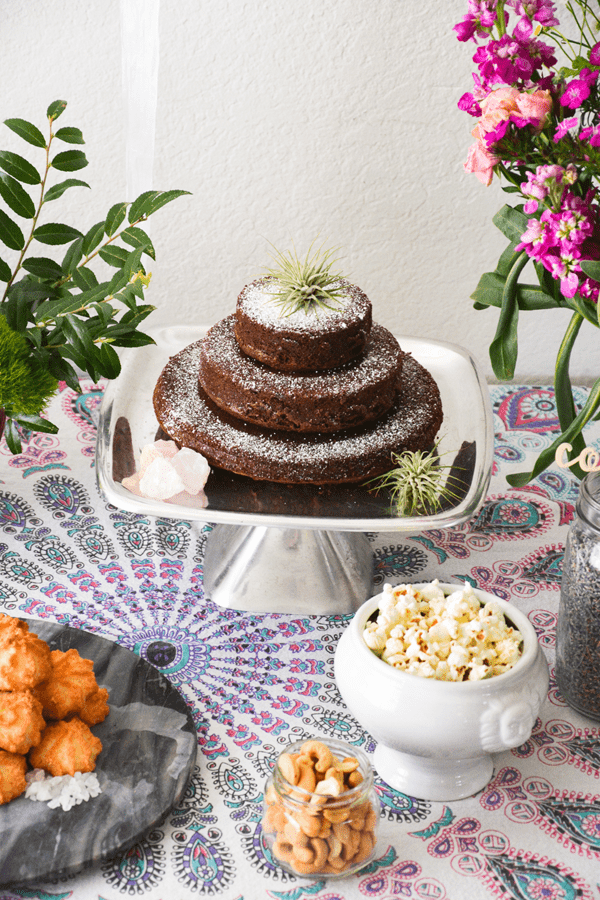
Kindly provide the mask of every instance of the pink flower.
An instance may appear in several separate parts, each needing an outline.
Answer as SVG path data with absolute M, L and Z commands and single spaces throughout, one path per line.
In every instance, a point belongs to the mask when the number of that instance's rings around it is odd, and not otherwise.
M 556 144 L 560 140 L 567 134 L 569 130 L 577 126 L 578 124 L 578 117 L 572 117 L 563 120 L 558 126 L 554 135 L 553 140 Z
M 598 79 L 599 72 L 585 68 L 581 70 L 578 78 L 574 79 L 568 83 L 560 99 L 561 105 L 574 109 L 582 105 L 589 96 L 591 91 L 591 85 Z
M 494 167 L 500 160 L 487 150 L 484 144 L 480 141 L 476 141 L 469 149 L 467 161 L 463 164 L 466 172 L 473 173 L 484 185 L 489 186 L 492 180 Z
M 600 65 L 600 42 L 595 44 L 590 53 L 590 63 L 593 65 Z
M 546 90 L 542 91 L 537 90 L 532 93 L 524 92 L 520 93 L 517 100 L 517 105 L 519 110 L 526 119 L 537 128 L 543 128 L 546 123 L 552 107 L 552 97 L 550 91 Z

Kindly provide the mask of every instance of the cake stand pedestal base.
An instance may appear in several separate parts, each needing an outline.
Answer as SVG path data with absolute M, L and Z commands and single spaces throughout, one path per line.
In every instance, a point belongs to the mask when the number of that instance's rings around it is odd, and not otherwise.
M 367 536 L 359 532 L 335 532 L 323 530 L 278 528 L 261 526 L 216 525 L 208 536 L 204 564 L 204 585 L 207 597 L 222 607 L 259 613 L 271 612 L 310 615 L 351 614 L 373 593 L 373 555 Z

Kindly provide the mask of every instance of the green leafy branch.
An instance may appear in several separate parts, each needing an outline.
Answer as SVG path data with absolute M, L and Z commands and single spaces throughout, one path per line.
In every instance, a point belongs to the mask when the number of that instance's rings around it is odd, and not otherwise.
M 476 309 L 499 307 L 500 313 L 496 333 L 490 347 L 490 359 L 494 373 L 499 380 L 510 380 L 514 375 L 518 352 L 517 328 L 520 311 L 556 308 L 572 310 L 572 315 L 557 355 L 554 378 L 554 388 L 561 433 L 549 448 L 540 453 L 532 471 L 508 476 L 508 482 L 514 486 L 522 486 L 541 473 L 554 462 L 555 453 L 560 444 L 567 442 L 573 445 L 568 457 L 575 460 L 585 445 L 582 433 L 588 422 L 600 413 L 600 378 L 594 385 L 582 410 L 578 411 L 575 405 L 569 370 L 573 349 L 583 321 L 600 328 L 599 310 L 597 305 L 578 294 L 571 298 L 562 296 L 559 284 L 541 264 L 534 265 L 539 284 L 521 284 L 518 280 L 528 258 L 524 251 L 517 251 L 516 247 L 527 227 L 528 218 L 520 209 L 504 206 L 493 219 L 494 223 L 510 241 L 493 272 L 484 273 L 471 297 Z M 588 277 L 600 281 L 600 261 L 581 261 L 581 267 Z M 579 478 L 583 477 L 583 472 L 576 463 L 570 470 Z
M 150 237 L 140 226 L 154 213 L 188 191 L 146 191 L 133 201 L 113 204 L 105 218 L 84 232 L 70 225 L 56 221 L 40 222 L 47 206 L 73 187 L 90 187 L 86 182 L 72 176 L 50 185 L 50 176 L 55 172 L 74 173 L 89 165 L 84 152 L 78 148 L 54 151 L 56 141 L 76 146 L 85 143 L 80 128 L 53 126 L 68 104 L 57 100 L 47 109 L 48 139 L 35 125 L 19 117 L 5 120 L 7 127 L 29 144 L 43 152 L 44 160 L 40 170 L 18 153 L 0 150 L 0 198 L 7 211 L 0 205 L 0 241 L 18 256 L 12 266 L 0 256 L 0 281 L 6 283 L 0 302 L 0 312 L 3 317 L 0 339 L 6 370 L 27 366 L 27 391 L 18 384 L 23 378 L 0 379 L 0 434 L 2 426 L 11 452 L 22 451 L 17 425 L 32 430 L 55 432 L 57 428 L 40 415 L 49 399 L 49 385 L 62 380 L 75 390 L 80 390 L 77 368 L 96 381 L 101 377 L 116 378 L 122 368 L 115 347 L 138 347 L 151 343 L 153 339 L 138 328 L 155 307 L 144 303 L 144 290 L 150 279 L 141 257 L 156 258 Z M 29 254 L 36 244 L 67 248 L 62 260 Z M 110 268 L 101 280 L 90 264 L 101 261 Z M 32 385 L 38 383 L 37 402 L 32 402 Z

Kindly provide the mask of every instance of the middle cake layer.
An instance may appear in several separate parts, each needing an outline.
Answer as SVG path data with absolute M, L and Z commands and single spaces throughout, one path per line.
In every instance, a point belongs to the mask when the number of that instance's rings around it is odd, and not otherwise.
M 217 323 L 208 333 L 201 346 L 199 381 L 205 392 L 216 405 L 235 417 L 271 429 L 309 433 L 329 433 L 373 421 L 391 408 L 401 384 L 403 353 L 393 335 L 385 327 L 373 324 L 369 341 L 362 357 L 336 369 L 318 373 L 288 373 L 276 371 L 245 355 L 238 345 L 235 335 L 235 313 Z

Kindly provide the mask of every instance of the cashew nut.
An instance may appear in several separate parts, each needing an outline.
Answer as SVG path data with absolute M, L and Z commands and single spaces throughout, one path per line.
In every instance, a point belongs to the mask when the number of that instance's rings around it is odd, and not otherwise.
M 331 751 L 326 745 L 319 741 L 313 740 L 305 741 L 301 748 L 301 753 L 306 755 L 315 760 L 315 771 L 323 773 L 333 764 L 333 755 Z

